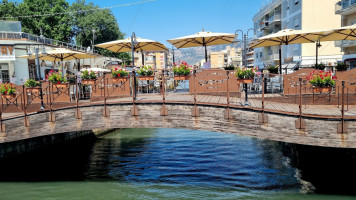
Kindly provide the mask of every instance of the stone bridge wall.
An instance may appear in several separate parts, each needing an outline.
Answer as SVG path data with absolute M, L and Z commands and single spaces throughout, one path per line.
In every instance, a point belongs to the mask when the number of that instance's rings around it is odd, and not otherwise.
M 233 119 L 229 120 L 225 119 L 226 107 L 208 106 L 198 106 L 200 113 L 200 117 L 192 117 L 192 105 L 174 104 L 167 104 L 168 116 L 161 116 L 161 112 L 162 104 L 137 104 L 139 116 L 131 116 L 132 104 L 119 104 L 115 105 L 108 105 L 109 117 L 103 117 L 104 106 L 80 107 L 82 119 L 75 119 L 76 108 L 54 111 L 55 117 L 55 122 L 49 122 L 49 112 L 33 114 L 29 116 L 30 127 L 24 127 L 24 118 L 20 117 L 6 120 L 4 122 L 6 129 L 6 133 L 1 133 L 0 142 L 3 143 L 47 135 L 53 135 L 66 132 L 81 131 L 103 128 L 172 128 L 202 130 L 231 133 L 259 138 L 299 144 L 332 147 L 356 148 L 356 121 L 347 121 L 348 134 L 337 134 L 337 126 L 341 122 L 337 120 L 313 119 L 305 119 L 305 130 L 296 129 L 295 123 L 298 118 L 294 116 L 283 115 L 267 113 L 268 122 L 263 124 L 259 123 L 259 116 L 262 113 L 248 110 L 233 108 L 230 109 Z

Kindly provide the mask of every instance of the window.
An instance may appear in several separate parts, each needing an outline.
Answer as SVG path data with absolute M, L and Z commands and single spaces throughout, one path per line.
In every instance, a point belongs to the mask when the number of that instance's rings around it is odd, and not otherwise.
M 8 64 L 0 64 L 0 77 L 2 82 L 4 83 L 8 83 L 10 82 L 9 73 L 9 68 Z

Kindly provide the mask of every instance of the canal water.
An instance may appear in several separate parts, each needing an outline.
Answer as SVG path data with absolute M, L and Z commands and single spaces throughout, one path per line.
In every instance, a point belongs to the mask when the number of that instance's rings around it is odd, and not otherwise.
M 14 158 L 0 161 L 0 199 L 131 199 L 284 199 L 302 200 L 315 199 L 356 199 L 356 196 L 327 193 L 317 193 L 318 189 L 311 183 L 303 178 L 303 172 L 295 166 L 302 166 L 285 152 L 286 147 L 276 142 L 255 139 L 232 134 L 211 132 L 173 129 L 122 129 L 98 139 L 88 138 L 83 140 L 55 146 Z

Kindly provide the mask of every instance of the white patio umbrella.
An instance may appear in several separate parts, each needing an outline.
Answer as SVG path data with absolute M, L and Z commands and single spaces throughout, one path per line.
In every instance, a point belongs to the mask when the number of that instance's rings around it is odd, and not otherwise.
M 199 32 L 195 34 L 168 40 L 166 40 L 177 48 L 186 48 L 193 47 L 204 46 L 205 50 L 205 59 L 207 63 L 207 46 L 216 45 L 229 44 L 233 43 L 233 41 L 236 36 L 235 34 L 227 33 L 219 33 L 205 32 L 204 30 L 201 32 Z

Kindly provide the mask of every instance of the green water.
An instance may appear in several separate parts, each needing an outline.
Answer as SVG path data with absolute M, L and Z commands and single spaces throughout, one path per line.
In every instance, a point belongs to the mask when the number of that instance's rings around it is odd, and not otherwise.
M 71 144 L 54 147 L 0 163 L 0 199 L 147 199 L 291 199 L 295 200 L 322 199 L 356 199 L 354 196 L 338 195 L 315 194 L 312 185 L 301 178 L 301 172 L 291 165 L 290 158 L 284 156 L 277 143 L 229 134 L 200 131 L 161 129 L 125 129 L 96 140 L 83 140 Z

